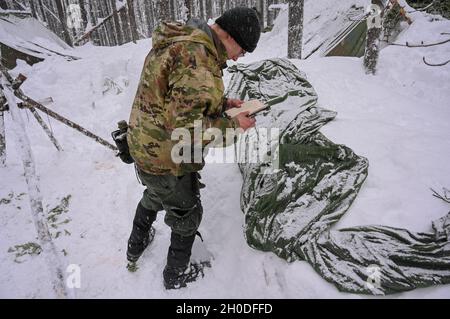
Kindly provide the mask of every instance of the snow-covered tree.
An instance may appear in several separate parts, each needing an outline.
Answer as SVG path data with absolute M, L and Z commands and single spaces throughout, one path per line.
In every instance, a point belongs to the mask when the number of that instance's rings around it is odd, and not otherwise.
M 302 47 L 303 23 L 304 0 L 290 0 L 289 4 L 288 41 L 288 58 L 292 58 L 301 59 Z
M 380 37 L 382 29 L 381 16 L 383 5 L 380 0 L 372 0 L 372 5 L 370 8 L 369 16 L 367 19 L 367 25 L 368 27 L 366 41 L 366 47 L 364 57 L 364 64 L 367 74 L 375 74 L 376 70 L 376 66 L 378 58 L 379 52 L 379 47 Z
M 158 25 L 161 21 L 170 20 L 170 12 L 169 1 L 167 0 L 157 0 L 157 18 L 156 20 Z

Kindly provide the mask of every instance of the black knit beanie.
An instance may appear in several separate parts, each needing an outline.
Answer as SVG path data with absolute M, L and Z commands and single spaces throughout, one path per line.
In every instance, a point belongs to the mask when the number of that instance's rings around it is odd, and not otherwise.
M 245 7 L 235 7 L 223 13 L 215 22 L 233 38 L 245 51 L 250 52 L 254 51 L 260 38 L 261 30 L 257 12 L 253 9 Z

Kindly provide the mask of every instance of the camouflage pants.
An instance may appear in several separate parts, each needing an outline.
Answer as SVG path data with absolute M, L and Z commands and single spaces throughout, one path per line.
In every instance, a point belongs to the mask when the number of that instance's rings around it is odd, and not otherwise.
M 146 187 L 141 200 L 141 204 L 146 208 L 157 212 L 162 210 L 166 211 L 164 222 L 171 228 L 173 232 L 183 236 L 190 236 L 195 234 L 201 222 L 203 210 L 200 198 L 199 183 L 199 174 L 195 172 L 181 176 L 167 175 L 156 175 L 148 174 L 138 169 L 137 170 L 140 178 L 142 182 Z

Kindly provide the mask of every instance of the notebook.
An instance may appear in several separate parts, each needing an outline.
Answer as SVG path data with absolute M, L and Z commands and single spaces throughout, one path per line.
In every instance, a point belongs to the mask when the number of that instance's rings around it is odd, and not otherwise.
M 259 112 L 269 107 L 265 104 L 258 100 L 251 100 L 245 102 L 238 108 L 232 108 L 225 111 L 228 116 L 232 118 L 236 117 L 239 113 L 245 112 L 249 112 L 249 116 L 254 115 Z

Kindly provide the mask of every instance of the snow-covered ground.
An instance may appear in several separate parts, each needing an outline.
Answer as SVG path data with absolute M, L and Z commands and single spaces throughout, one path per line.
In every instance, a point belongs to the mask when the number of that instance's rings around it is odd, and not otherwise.
M 71 195 L 67 211 L 57 215 L 59 226 L 50 229 L 55 235 L 61 231 L 55 241 L 65 265 L 78 264 L 81 270 L 81 288 L 75 290 L 79 298 L 351 298 L 367 297 L 342 293 L 323 279 L 305 262 L 288 263 L 273 254 L 254 250 L 246 244 L 243 234 L 244 216 L 239 207 L 240 190 L 242 179 L 236 164 L 207 164 L 202 174 L 206 188 L 202 190 L 204 217 L 200 230 L 205 240 L 194 244 L 194 256 L 208 254 L 213 256 L 212 269 L 206 269 L 204 278 L 179 291 L 165 291 L 162 279 L 170 233 L 161 212 L 155 224 L 157 236 L 139 262 L 139 270 L 135 273 L 127 272 L 125 252 L 135 208 L 143 190 L 136 179 L 133 167 L 121 163 L 110 150 L 58 122 L 50 119 L 52 130 L 65 151 L 58 152 L 29 113 L 22 111 L 33 150 L 46 211 L 52 209 L 66 196 Z M 450 64 L 440 67 L 427 66 L 422 61 L 423 56 L 434 62 L 444 62 L 450 58 L 450 42 L 440 46 L 423 48 L 387 47 L 381 51 L 377 76 L 365 76 L 361 59 L 345 57 L 315 58 L 291 61 L 305 73 L 318 93 L 320 105 L 338 112 L 337 118 L 321 130 L 334 142 L 344 144 L 370 160 L 369 175 L 352 207 L 336 227 L 378 224 L 405 228 L 415 231 L 430 231 L 431 221 L 449 212 L 449 205 L 433 197 L 429 188 L 450 187 Z M 55 56 L 31 67 L 21 62 L 13 73 L 24 73 L 28 78 L 22 88 L 30 96 L 37 100 L 51 96 L 55 102 L 48 107 L 107 139 L 119 120 L 128 119 L 143 61 L 151 46 L 151 40 L 142 40 L 135 44 L 130 43 L 119 47 L 107 48 L 88 45 L 75 49 L 72 54 L 83 59 L 69 62 Z M 10 116 L 6 114 L 7 143 L 7 168 L 0 168 L 0 298 L 51 298 L 53 294 L 43 255 L 16 257 L 8 248 L 29 242 L 37 242 L 21 161 L 17 152 Z M 449 37 L 440 33 L 450 31 L 450 20 L 431 21 L 431 16 L 421 13 L 413 13 L 414 23 L 401 33 L 396 43 L 432 43 Z M 256 51 L 239 61 L 246 63 L 266 58 L 287 56 L 287 36 L 279 33 L 287 31 L 287 19 L 280 17 L 272 33 L 264 34 Z M 450 285 L 421 289 L 392 296 L 396 298 L 450 298 Z M 305 22 L 321 8 L 316 3 L 313 12 L 306 11 Z M 231 76 L 225 73 L 225 83 Z

